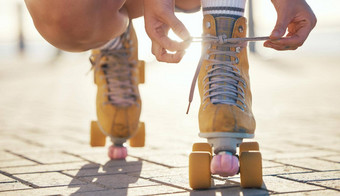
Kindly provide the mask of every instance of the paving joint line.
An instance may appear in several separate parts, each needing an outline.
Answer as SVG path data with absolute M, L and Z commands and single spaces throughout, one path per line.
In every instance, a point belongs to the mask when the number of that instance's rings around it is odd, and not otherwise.
M 183 193 L 187 193 L 187 191 L 175 191 L 177 192 L 165 193 L 158 194 L 156 193 L 157 194 L 153 194 L 141 195 L 144 196 L 152 196 L 165 195 L 169 195 Z
M 170 169 L 176 168 L 176 167 L 165 164 L 160 163 L 153 161 L 141 158 L 136 156 L 130 155 L 129 154 L 130 157 L 137 158 L 139 160 L 154 164 L 159 165 L 166 167 Z
M 335 163 L 339 164 L 340 162 L 335 161 L 331 160 L 323 159 L 323 157 L 313 157 L 316 159 L 328 162 Z
M 327 189 L 336 190 L 334 191 L 339 191 L 339 190 L 335 188 L 329 187 L 322 185 L 314 184 L 307 181 L 303 181 L 299 180 L 286 177 L 282 176 L 275 176 L 279 178 L 288 180 L 292 181 L 306 184 L 319 187 Z
M 162 185 L 169 186 L 175 188 L 181 189 L 186 191 L 190 191 L 190 189 L 187 189 L 187 188 L 176 185 L 169 183 L 161 181 L 151 178 L 150 178 L 139 176 L 138 178 L 144 179 L 145 180 L 149 180 L 149 181 L 157 183 Z
M 30 187 L 35 188 L 40 188 L 39 186 L 27 181 L 17 177 L 11 174 L 4 171 L 0 170 L 0 173 L 19 182 Z
M 81 177 L 74 176 L 63 172 L 61 171 L 62 172 L 58 172 L 64 175 L 73 178 L 71 179 L 76 179 L 82 182 L 85 182 L 87 184 L 92 184 L 101 188 L 108 189 L 111 187 L 108 187 L 102 184 L 86 180 L 85 178 Z
M 304 190 L 296 191 L 282 192 L 273 192 L 273 195 L 288 194 L 293 193 L 291 194 L 296 193 L 307 193 L 319 191 L 325 190 L 327 189 L 318 189 L 314 190 Z
M 40 162 L 29 158 L 23 155 L 15 153 L 9 150 L 4 150 L 7 152 L 13 155 L 15 155 L 21 158 L 24 158 L 25 159 L 33 162 L 41 165 L 45 165 L 44 164 Z
M 61 151 L 61 153 L 67 154 L 81 159 L 90 163 L 94 164 L 101 165 L 101 164 L 87 159 L 83 157 L 80 155 L 75 154 L 64 151 Z
M 10 137 L 12 137 L 19 140 L 31 145 L 33 145 L 39 147 L 45 147 L 45 146 L 39 143 L 31 141 L 31 140 L 26 139 L 19 136 L 10 135 L 12 136 Z
M 295 167 L 302 169 L 310 170 L 314 172 L 321 172 L 323 171 L 319 170 L 303 167 L 294 165 L 280 162 L 280 161 L 273 160 L 269 160 L 275 163 L 283 164 L 283 165 Z

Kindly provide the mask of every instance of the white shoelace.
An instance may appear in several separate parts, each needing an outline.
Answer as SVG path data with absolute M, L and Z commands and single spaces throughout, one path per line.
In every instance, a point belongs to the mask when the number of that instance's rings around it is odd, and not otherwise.
M 137 63 L 136 61 L 129 61 L 128 58 L 131 53 L 132 49 L 121 48 L 123 49 L 107 50 L 103 50 L 98 54 L 93 55 L 91 59 L 95 59 L 95 62 L 92 62 L 93 66 L 92 69 L 96 70 L 100 69 L 104 72 L 107 83 L 108 92 L 105 96 L 109 96 L 108 102 L 103 104 L 111 104 L 123 107 L 129 106 L 136 103 L 138 96 L 136 87 L 133 83 L 137 82 L 137 78 L 134 78 L 132 74 L 136 68 L 135 67 Z M 101 62 L 103 57 L 106 58 L 105 62 Z
M 244 93 L 244 88 L 246 88 L 246 84 L 240 73 L 240 71 L 235 65 L 239 63 L 239 60 L 236 55 L 245 47 L 249 41 L 262 41 L 269 40 L 269 37 L 236 38 L 229 38 L 225 35 L 216 36 L 208 35 L 201 37 L 193 37 L 191 41 L 194 42 L 204 42 L 202 53 L 207 55 L 202 55 L 193 78 L 190 90 L 189 99 L 189 103 L 187 113 L 188 114 L 193 97 L 197 79 L 204 59 L 208 62 L 205 67 L 207 74 L 203 79 L 203 103 L 205 108 L 209 102 L 206 101 L 210 98 L 212 104 L 222 104 L 235 105 L 244 111 L 246 107 Z M 223 61 L 216 59 L 209 59 L 210 55 L 224 55 L 229 57 L 229 59 L 235 58 L 235 60 L 227 60 Z M 210 49 L 212 44 L 213 44 L 230 48 L 235 48 L 235 51 L 223 51 L 219 49 Z M 220 99 L 221 95 L 228 99 Z M 217 70 L 221 70 L 221 72 L 216 72 Z M 241 104 L 237 104 L 238 100 Z M 239 85 L 240 82 L 243 85 Z M 240 91 L 236 90 L 240 88 Z

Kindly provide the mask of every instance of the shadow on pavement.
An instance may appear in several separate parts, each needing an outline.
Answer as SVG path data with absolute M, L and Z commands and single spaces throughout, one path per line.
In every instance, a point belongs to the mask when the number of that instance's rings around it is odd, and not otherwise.
M 126 160 L 109 160 L 105 165 L 95 164 L 90 163 L 83 166 L 80 169 L 68 186 L 69 188 L 79 187 L 79 189 L 71 195 L 81 195 L 85 193 L 90 194 L 92 191 L 93 195 L 95 191 L 100 191 L 109 192 L 112 194 L 127 195 L 127 189 L 129 186 L 129 184 L 136 183 L 138 180 L 141 172 L 142 166 L 142 161 L 131 161 L 127 162 Z M 133 176 L 125 175 L 128 173 L 133 173 Z M 79 180 L 85 183 L 83 184 L 79 184 Z
M 259 195 L 263 196 L 270 195 L 269 191 L 266 188 L 265 184 L 263 182 L 261 189 L 245 189 L 241 188 L 239 183 L 234 181 L 226 180 L 225 184 L 222 184 L 214 185 L 211 189 L 205 190 L 190 191 L 190 196 L 217 196 L 215 195 L 224 196 L 250 196 Z

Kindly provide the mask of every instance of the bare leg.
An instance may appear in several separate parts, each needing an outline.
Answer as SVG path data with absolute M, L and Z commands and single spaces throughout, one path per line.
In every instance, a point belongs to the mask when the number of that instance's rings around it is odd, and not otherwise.
M 186 10 L 191 10 L 197 8 L 201 5 L 201 0 L 176 0 L 176 6 L 181 9 Z
M 122 34 L 125 30 L 129 22 L 129 18 L 135 18 L 143 15 L 143 4 L 142 0 L 65 0 L 25 0 L 25 2 L 34 22 L 36 28 L 45 39 L 54 46 L 63 50 L 75 52 L 83 51 L 98 47 L 104 44 L 110 40 Z

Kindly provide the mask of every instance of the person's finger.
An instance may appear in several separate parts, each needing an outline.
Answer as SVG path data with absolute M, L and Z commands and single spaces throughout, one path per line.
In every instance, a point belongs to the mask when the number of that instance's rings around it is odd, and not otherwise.
M 277 18 L 276 24 L 270 36 L 270 39 L 274 39 L 273 40 L 281 38 L 285 33 L 289 23 L 290 23 L 290 19 L 286 16 L 285 12 L 279 12 Z
M 285 45 L 277 44 L 270 42 L 265 42 L 264 45 L 265 47 L 272 48 L 276 50 L 282 51 L 285 50 L 295 50 L 299 47 L 297 46 L 293 46 Z
M 184 50 L 188 47 L 189 43 L 184 41 L 182 42 L 178 42 L 170 39 L 167 35 L 167 30 L 163 27 L 156 27 L 158 28 L 149 27 L 147 31 L 149 37 L 160 45 L 167 50 L 172 51 Z
M 174 63 L 178 63 L 183 57 L 185 53 L 185 51 L 177 51 L 176 53 L 172 54 L 167 52 L 167 50 L 163 48 L 157 43 L 153 42 L 152 45 L 152 54 L 154 54 L 157 60 L 161 62 Z
M 173 30 L 176 35 L 180 37 L 183 41 L 190 39 L 190 34 L 189 32 L 183 23 L 174 15 L 171 15 L 173 16 L 169 18 L 169 24 L 168 24 L 172 30 Z
M 295 32 L 293 33 L 289 33 L 288 36 L 279 40 L 274 40 L 270 42 L 272 42 L 276 44 L 287 46 L 295 46 L 299 47 L 303 45 L 304 42 L 307 38 L 311 30 L 311 29 L 305 26 L 299 29 Z

